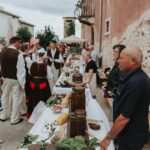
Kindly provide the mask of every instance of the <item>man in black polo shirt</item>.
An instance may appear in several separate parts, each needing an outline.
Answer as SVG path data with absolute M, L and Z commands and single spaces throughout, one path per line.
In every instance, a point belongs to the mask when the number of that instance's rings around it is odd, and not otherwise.
M 118 142 L 119 150 L 142 150 L 143 146 L 148 142 L 148 111 L 150 96 L 150 81 L 148 77 L 145 72 L 141 69 L 142 55 L 140 48 L 136 47 L 129 47 L 125 49 L 121 52 L 121 53 L 119 61 L 119 65 L 120 69 L 124 75 L 125 76 L 122 76 L 118 87 L 116 90 L 116 95 L 114 100 L 113 109 L 113 115 L 114 123 L 111 129 L 101 143 L 101 150 L 106 150 L 109 145 L 111 140 L 112 140 L 117 137 Z

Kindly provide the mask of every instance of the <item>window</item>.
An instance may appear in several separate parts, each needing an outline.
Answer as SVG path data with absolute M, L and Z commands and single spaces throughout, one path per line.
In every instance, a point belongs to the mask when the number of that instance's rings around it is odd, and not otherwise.
M 106 35 L 110 34 L 110 18 L 107 18 L 105 22 L 105 35 Z

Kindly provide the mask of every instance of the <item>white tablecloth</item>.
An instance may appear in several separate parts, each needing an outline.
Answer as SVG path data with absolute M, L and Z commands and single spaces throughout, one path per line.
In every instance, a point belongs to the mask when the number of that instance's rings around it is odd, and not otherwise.
M 88 126 L 88 131 L 89 131 L 97 137 L 101 139 L 103 139 L 107 133 L 110 129 L 109 121 L 108 120 L 105 114 L 100 106 L 95 99 L 89 99 L 87 104 L 86 107 L 87 117 L 90 118 L 97 120 L 100 120 L 101 129 L 99 131 L 95 131 L 91 129 Z M 60 114 L 53 113 L 51 109 L 50 108 L 46 108 L 43 113 L 39 118 L 32 128 L 29 133 L 30 133 L 34 135 L 39 135 L 39 137 L 37 141 L 42 140 L 48 137 L 48 133 L 43 130 L 44 128 L 45 123 L 50 123 L 57 119 Z M 107 150 L 114 150 L 114 146 L 112 142 Z M 63 109 L 63 112 L 68 112 L 68 109 Z M 97 146 L 96 150 L 100 150 L 99 146 L 98 148 Z M 25 149 L 19 149 L 22 150 L 27 150 Z M 59 129 L 59 126 L 58 127 Z
M 107 133 L 110 129 L 109 121 L 108 120 L 100 105 L 99 105 L 95 99 L 92 99 L 92 97 L 91 92 L 89 88 L 86 88 L 85 92 L 86 98 L 86 109 L 87 117 L 90 118 L 97 120 L 100 120 L 101 129 L 99 131 L 95 131 L 91 129 L 88 126 L 88 131 L 89 131 L 97 137 L 101 139 L 103 139 L 106 135 Z M 39 138 L 36 140 L 39 141 L 45 139 L 48 137 L 48 133 L 43 130 L 44 125 L 47 123 L 51 123 L 57 119 L 60 114 L 55 113 L 54 114 L 50 108 L 46 108 L 42 114 L 32 128 L 29 133 L 33 134 L 34 135 L 39 135 Z M 72 88 L 68 88 L 60 87 L 55 86 L 52 92 L 54 94 L 64 94 L 68 93 L 72 91 Z M 114 150 L 114 146 L 113 141 L 108 148 L 108 150 Z M 63 73 L 62 73 L 58 80 L 56 84 L 60 82 L 58 81 L 61 81 L 63 77 Z M 66 109 L 63 109 L 62 112 L 68 112 L 68 111 L 67 107 Z M 97 147 L 96 150 L 100 150 L 100 147 Z M 19 149 L 22 150 L 27 150 L 25 149 Z M 58 125 L 57 130 L 59 127 Z
M 72 92 L 72 88 L 68 87 L 60 87 L 54 86 L 52 93 L 55 94 L 64 94 Z M 89 88 L 89 85 L 88 88 L 85 89 L 86 100 L 88 97 L 88 99 L 92 98 L 92 96 L 91 92 Z M 64 73 L 62 73 L 57 82 L 56 85 L 59 85 L 59 82 L 63 80 Z

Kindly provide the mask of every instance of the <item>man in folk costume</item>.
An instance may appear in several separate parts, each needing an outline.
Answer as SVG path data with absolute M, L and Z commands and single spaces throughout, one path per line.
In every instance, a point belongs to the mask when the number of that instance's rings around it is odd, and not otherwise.
M 2 95 L 1 99 L 2 105 L 2 109 L 3 109 L 0 114 L 0 121 L 5 121 L 8 119 L 9 101 L 10 94 L 11 92 L 12 102 L 11 120 L 10 121 L 12 125 L 18 124 L 19 123 L 23 121 L 23 119 L 19 117 L 20 113 L 20 106 L 22 102 L 22 99 L 20 99 L 20 94 L 23 89 L 24 89 L 25 83 L 25 76 L 26 72 L 25 69 L 25 65 L 23 57 L 23 55 L 18 52 L 18 48 L 19 49 L 21 45 L 21 41 L 19 37 L 13 37 L 10 39 L 10 43 L 11 45 L 2 51 L 0 55 L 1 67 L 2 76 L 4 79 L 2 87 Z
M 57 42 L 54 40 L 52 40 L 50 44 L 50 47 L 52 48 L 48 49 L 47 53 L 48 59 L 48 65 L 52 66 L 51 67 L 52 72 L 53 74 L 53 78 L 50 83 L 50 84 L 52 90 L 54 86 L 58 79 L 60 73 L 61 65 L 63 62 L 63 58 L 61 54 L 57 48 Z

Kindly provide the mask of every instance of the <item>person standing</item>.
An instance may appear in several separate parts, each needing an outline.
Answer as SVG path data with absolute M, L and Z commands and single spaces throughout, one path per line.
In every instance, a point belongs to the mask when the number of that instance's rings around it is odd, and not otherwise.
M 92 95 L 95 99 L 96 97 L 96 87 L 97 89 L 96 82 L 96 76 L 97 68 L 96 64 L 91 58 L 90 53 L 89 51 L 85 51 L 82 57 L 83 57 L 84 62 L 85 60 L 86 65 L 85 69 L 85 73 L 87 76 L 87 81 L 89 84 L 90 89 L 92 93 Z
M 91 53 L 91 58 L 96 64 L 98 57 L 98 56 L 96 52 L 96 50 L 94 50 L 94 46 L 92 45 L 89 46 L 89 50 Z
M 113 119 L 114 123 L 112 127 L 106 136 L 102 141 L 100 144 L 101 150 L 106 150 L 110 143 L 110 141 L 116 138 L 118 142 L 119 150 L 142 150 L 143 146 L 148 143 L 148 133 L 149 129 L 148 124 L 148 112 L 149 108 L 150 92 L 150 82 L 149 78 L 146 74 L 141 68 L 142 58 L 143 57 L 141 49 L 139 47 L 131 46 L 133 47 L 128 47 L 124 49 L 121 53 L 119 60 L 119 65 L 120 69 L 123 74 L 123 75 L 120 80 L 120 82 L 117 89 L 116 90 L 116 95 L 114 99 L 113 108 Z
M 114 90 L 117 86 L 119 82 L 121 74 L 118 62 L 119 57 L 122 50 L 125 49 L 125 46 L 121 44 L 117 44 L 119 45 L 114 45 L 113 48 L 113 52 L 114 62 L 115 62 L 113 67 L 110 72 L 107 79 L 107 84 L 104 90 L 104 95 L 105 99 L 107 97 L 111 98 L 109 97 L 113 97 L 113 92 Z
M 1 52 L 0 56 L 1 70 L 2 76 L 4 79 L 2 87 L 2 95 L 1 100 L 2 106 L 2 110 L 0 114 L 0 121 L 5 121 L 8 119 L 9 101 L 10 93 L 12 96 L 12 104 L 11 109 L 12 107 L 11 115 L 11 119 L 10 121 L 12 125 L 18 124 L 19 123 L 23 121 L 23 119 L 19 116 L 20 111 L 20 107 L 22 100 L 21 98 L 20 100 L 20 94 L 23 89 L 24 91 L 25 81 L 25 74 L 26 76 L 25 65 L 23 55 L 18 52 L 18 48 L 19 49 L 21 45 L 21 41 L 19 37 L 15 36 L 10 39 L 10 46 L 9 46 Z
M 53 75 L 49 66 L 44 62 L 45 60 L 44 56 L 45 52 L 46 51 L 42 49 L 40 50 L 39 51 L 39 58 L 38 62 L 33 62 L 30 68 L 31 77 L 29 85 L 30 85 L 29 90 L 30 90 L 29 97 L 28 95 L 29 99 L 27 102 L 27 113 L 26 117 L 29 119 L 35 107 L 38 103 L 40 101 L 46 102 L 47 100 L 51 95 L 51 91 L 49 86 L 48 79 L 50 79 L 54 76 Z
M 51 88 L 52 90 L 54 86 L 58 79 L 60 73 L 61 67 L 62 62 L 63 64 L 63 59 L 61 54 L 57 48 L 57 42 L 54 40 L 52 40 L 50 44 L 50 50 L 49 48 L 47 52 L 48 60 L 48 65 L 51 66 L 52 74 L 53 72 L 53 77 L 50 83 Z

